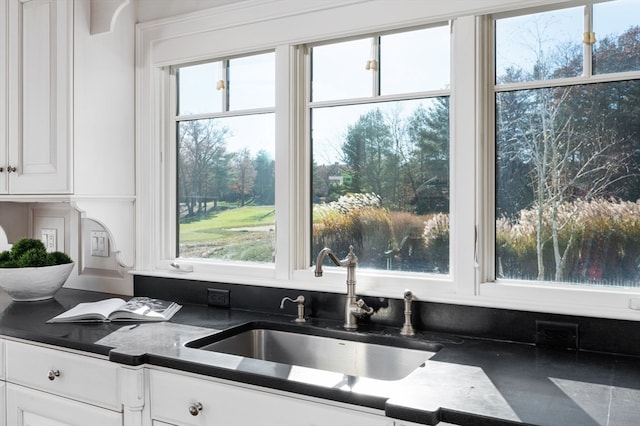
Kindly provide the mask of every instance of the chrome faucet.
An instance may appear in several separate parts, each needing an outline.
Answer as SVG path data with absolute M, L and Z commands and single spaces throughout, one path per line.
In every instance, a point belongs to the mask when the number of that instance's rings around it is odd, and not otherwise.
M 317 257 L 315 272 L 315 277 L 323 277 L 322 262 L 327 255 L 336 266 L 343 266 L 347 267 L 347 292 L 345 301 L 344 314 L 345 314 L 344 327 L 347 330 L 353 330 L 357 329 L 357 319 L 373 313 L 373 309 L 367 306 L 362 299 L 357 299 L 355 287 L 356 283 L 355 272 L 358 260 L 356 255 L 353 252 L 353 246 L 350 246 L 348 255 L 343 260 L 339 260 L 330 248 L 325 248 L 320 251 Z

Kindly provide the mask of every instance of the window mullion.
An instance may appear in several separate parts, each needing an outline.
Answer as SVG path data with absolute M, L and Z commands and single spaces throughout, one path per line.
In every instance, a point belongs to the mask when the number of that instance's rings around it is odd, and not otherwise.
M 451 195 L 450 257 L 451 261 L 451 272 L 457 285 L 456 293 L 466 296 L 474 296 L 476 292 L 475 285 L 475 274 L 476 196 L 475 191 L 477 143 L 477 127 L 469 123 L 476 123 L 477 93 L 475 44 L 468 41 L 476 39 L 476 17 L 465 17 L 457 19 L 453 28 L 452 43 L 452 66 L 451 119 Z
M 230 60 L 226 59 L 221 62 L 221 74 L 222 78 L 221 80 L 224 84 L 218 90 L 223 90 L 222 103 L 222 112 L 229 112 L 229 61 Z
M 593 73 L 593 62 L 592 58 L 593 52 L 593 43 L 587 42 L 586 38 L 587 34 L 591 34 L 593 31 L 593 6 L 590 4 L 585 6 L 584 13 L 584 30 L 585 36 L 583 42 L 583 73 L 586 78 L 592 77 Z
M 378 36 L 372 38 L 372 50 L 371 59 L 374 65 L 371 70 L 372 72 L 372 80 L 373 88 L 372 92 L 374 97 L 378 97 L 381 93 L 380 84 L 380 65 L 381 67 L 380 58 L 380 37 Z

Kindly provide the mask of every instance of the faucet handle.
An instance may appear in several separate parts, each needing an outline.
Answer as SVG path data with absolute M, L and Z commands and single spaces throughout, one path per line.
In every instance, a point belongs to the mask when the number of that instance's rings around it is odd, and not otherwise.
M 356 305 L 363 310 L 363 314 L 370 315 L 374 313 L 374 309 L 368 306 L 362 299 L 358 299 L 356 302 Z
M 280 305 L 280 309 L 284 309 L 284 303 L 287 301 L 293 302 L 298 304 L 297 309 L 298 307 L 298 315 L 294 322 L 302 323 L 306 321 L 304 317 L 304 304 L 305 300 L 304 296 L 300 295 L 295 299 L 293 299 L 289 297 L 284 297 L 281 301 Z

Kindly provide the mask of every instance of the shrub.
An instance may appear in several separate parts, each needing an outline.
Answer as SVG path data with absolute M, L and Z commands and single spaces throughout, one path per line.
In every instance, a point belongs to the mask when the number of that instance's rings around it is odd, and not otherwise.
M 426 260 L 430 266 L 431 272 L 448 273 L 449 269 L 449 232 L 450 228 L 449 219 L 449 214 L 441 213 L 435 213 L 425 223 L 423 232 L 424 238 L 424 243 L 426 251 Z
M 590 201 L 578 200 L 561 204 L 558 208 L 558 215 L 560 250 L 566 253 L 566 263 L 562 281 L 581 283 L 589 282 L 608 285 L 637 285 L 640 272 L 640 202 L 629 202 L 599 199 Z M 536 248 L 537 210 L 533 208 L 521 211 L 519 217 L 512 221 L 502 218 L 496 221 L 496 247 L 498 255 L 497 276 L 520 279 L 536 279 L 538 275 Z M 555 261 L 551 239 L 551 209 L 544 209 L 541 229 L 544 246 L 542 254 L 545 273 L 543 279 L 553 281 L 555 274 Z
M 48 253 L 44 245 L 40 240 L 34 239 L 29 239 L 25 238 L 20 240 L 13 245 L 10 251 L 0 252 L 0 268 L 10 268 L 33 267 L 49 266 L 70 263 L 73 261 L 65 253 L 59 252 Z
M 351 194 L 340 197 L 337 201 L 314 206 L 313 235 L 313 254 L 318 253 L 323 247 L 330 247 L 339 257 L 348 253 L 350 245 L 353 245 L 361 266 L 379 269 L 388 269 L 418 272 L 428 272 L 449 273 L 449 215 L 442 213 L 422 216 L 406 212 L 392 212 L 381 206 L 380 198 L 375 194 Z
M 381 207 L 379 197 L 375 194 L 350 194 L 340 197 L 337 201 L 314 206 L 313 217 L 313 254 L 317 253 L 325 247 L 330 247 L 338 257 L 346 255 L 349 250 L 349 246 L 353 245 L 355 253 L 359 260 L 360 265 L 366 267 L 386 268 L 386 252 L 396 246 L 390 214 L 387 209 Z

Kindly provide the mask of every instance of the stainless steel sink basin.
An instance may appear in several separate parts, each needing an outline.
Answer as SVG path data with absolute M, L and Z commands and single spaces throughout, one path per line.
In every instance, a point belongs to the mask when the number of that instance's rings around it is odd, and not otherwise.
M 253 323 L 187 343 L 187 347 L 197 348 L 202 350 L 219 352 L 262 360 L 335 372 L 351 376 L 364 377 L 381 380 L 398 380 L 405 377 L 434 355 L 442 346 L 435 343 L 412 341 L 408 342 L 414 347 L 409 348 L 347 339 L 350 335 L 361 340 L 367 338 L 363 335 L 332 330 L 320 329 L 313 331 L 306 327 L 299 327 L 273 323 Z M 324 335 L 316 335 L 319 330 Z

